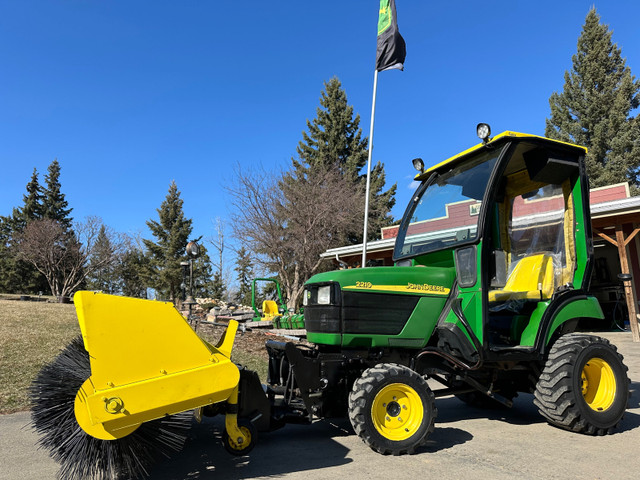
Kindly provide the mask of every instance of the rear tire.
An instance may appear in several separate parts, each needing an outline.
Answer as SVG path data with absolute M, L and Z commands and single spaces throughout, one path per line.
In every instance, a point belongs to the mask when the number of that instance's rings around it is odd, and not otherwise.
M 629 392 L 629 380 L 623 358 L 608 340 L 596 336 L 577 334 L 568 334 L 559 338 L 550 350 L 544 369 L 537 383 L 534 402 L 542 416 L 552 425 L 575 432 L 593 435 L 605 435 L 615 428 L 622 418 L 628 404 Z
M 352 391 L 349 396 L 349 418 L 355 431 L 368 446 L 379 453 L 397 455 L 414 452 L 416 448 L 425 443 L 428 436 L 434 429 L 434 420 L 437 414 L 433 393 L 424 379 L 411 369 L 397 364 L 380 364 L 364 371 L 360 378 L 354 383 Z

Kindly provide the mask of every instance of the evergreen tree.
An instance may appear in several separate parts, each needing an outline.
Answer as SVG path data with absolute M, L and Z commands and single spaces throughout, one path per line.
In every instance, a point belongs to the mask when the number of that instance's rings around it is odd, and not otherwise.
M 37 170 L 34 168 L 31 180 L 26 186 L 27 194 L 23 196 L 24 205 L 22 209 L 22 214 L 26 221 L 35 219 L 42 218 L 43 214 L 43 198 L 42 188 L 39 183 Z
M 307 121 L 308 133 L 303 131 L 303 140 L 299 142 L 297 149 L 298 159 L 292 158 L 295 173 L 294 178 L 301 178 L 321 174 L 331 170 L 337 171 L 349 182 L 354 184 L 354 188 L 365 188 L 366 180 L 367 149 L 368 141 L 362 134 L 359 115 L 354 115 L 353 106 L 348 105 L 346 93 L 338 79 L 334 77 L 324 84 L 326 90 L 322 91 L 316 118 L 312 121 Z M 394 196 L 397 188 L 395 184 L 388 190 L 384 192 L 385 178 L 384 167 L 379 161 L 371 170 L 369 234 L 368 238 L 372 239 L 379 238 L 381 228 L 392 223 L 390 211 L 395 203 Z M 338 242 L 358 243 L 362 241 L 362 234 L 335 240 Z M 364 214 L 364 204 L 361 210 Z
M 118 270 L 121 286 L 121 293 L 126 296 L 141 298 L 147 298 L 147 280 L 146 276 L 151 268 L 150 258 L 139 248 L 131 247 L 123 254 Z
M 193 288 L 194 290 L 193 295 L 197 298 L 206 298 L 213 297 L 212 293 L 213 287 L 213 270 L 210 257 L 204 244 L 198 243 L 199 249 L 199 255 L 194 261 L 193 281 L 194 283 Z
M 96 238 L 91 257 L 89 261 L 89 267 L 91 273 L 86 280 L 86 288 L 93 290 L 99 290 L 111 294 L 118 293 L 121 289 L 120 282 L 119 263 L 120 259 L 117 258 L 116 249 L 108 235 L 105 225 L 101 225 Z
M 237 272 L 238 290 L 236 301 L 244 305 L 251 305 L 251 285 L 253 278 L 253 264 L 250 253 L 242 246 L 237 252 L 237 255 L 235 271 Z
M 10 217 L 0 216 L 0 291 L 7 293 L 13 293 L 14 281 L 13 277 L 15 273 L 15 257 L 11 250 L 11 243 L 13 230 Z
M 210 291 L 210 297 L 214 299 L 220 300 L 225 298 L 226 292 L 226 288 L 220 271 L 216 271 L 213 275 Z
M 23 197 L 23 207 L 15 208 L 10 216 L 0 217 L 0 290 L 9 293 L 35 293 L 48 291 L 48 285 L 45 277 L 31 264 L 23 260 L 19 259 L 15 243 L 16 236 L 23 232 L 28 222 L 42 217 L 42 189 L 39 184 L 37 170 L 34 168 L 31 180 L 26 186 L 27 193 Z
M 69 217 L 73 208 L 68 208 L 68 203 L 65 198 L 65 196 L 61 191 L 61 186 L 59 178 L 60 174 L 60 165 L 56 158 L 49 166 L 47 175 L 45 177 L 46 187 L 43 192 L 42 213 L 42 217 L 57 221 L 68 231 L 71 230 L 73 218 Z
M 598 187 L 614 183 L 629 181 L 636 192 L 639 184 L 638 171 L 640 164 L 640 120 L 629 113 L 640 105 L 640 84 L 631 73 L 617 45 L 612 42 L 612 34 L 607 25 L 602 24 L 596 11 L 593 7 L 588 13 L 577 46 L 577 52 L 572 58 L 572 70 L 565 72 L 563 93 L 554 92 L 550 97 L 551 117 L 546 120 L 545 136 L 586 146 L 589 150 L 586 161 L 591 187 Z
M 186 258 L 185 249 L 192 230 L 192 220 L 185 217 L 183 210 L 183 202 L 176 184 L 172 181 L 169 188 L 168 194 L 158 210 L 159 221 L 151 220 L 146 222 L 156 241 L 144 239 L 144 244 L 150 255 L 150 276 L 151 286 L 157 290 L 162 297 L 175 301 L 179 298 L 181 292 L 182 272 L 180 262 Z

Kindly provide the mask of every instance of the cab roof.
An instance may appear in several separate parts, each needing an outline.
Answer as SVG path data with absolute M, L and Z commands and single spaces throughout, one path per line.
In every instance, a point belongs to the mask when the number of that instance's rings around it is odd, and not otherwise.
M 503 142 L 506 140 L 517 138 L 524 139 L 529 138 L 541 140 L 554 144 L 576 148 L 584 151 L 585 155 L 588 150 L 584 147 L 570 143 L 552 139 L 536 135 L 522 133 L 510 131 L 505 131 L 495 136 L 487 143 L 480 143 L 441 162 L 427 169 L 424 173 L 416 175 L 415 180 L 423 180 L 427 178 L 436 170 L 448 165 L 453 167 L 453 164 L 457 163 L 464 157 L 480 150 L 485 146 Z

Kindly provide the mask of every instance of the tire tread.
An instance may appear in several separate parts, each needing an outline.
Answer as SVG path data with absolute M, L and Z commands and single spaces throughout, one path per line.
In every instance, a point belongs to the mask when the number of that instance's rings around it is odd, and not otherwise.
M 617 352 L 617 348 L 606 339 L 597 336 L 585 334 L 569 334 L 561 337 L 557 340 L 550 350 L 543 370 L 538 380 L 534 394 L 534 403 L 538 408 L 539 412 L 550 424 L 570 431 L 592 435 L 603 435 L 608 433 L 618 425 L 622 415 L 618 419 L 615 424 L 607 427 L 599 427 L 591 423 L 578 404 L 575 398 L 582 393 L 575 391 L 576 379 L 576 362 L 580 353 L 586 348 L 595 344 L 610 349 L 617 359 L 622 367 L 627 385 L 619 387 L 629 389 L 628 368 L 624 365 L 622 356 Z M 628 393 L 624 410 L 628 407 Z

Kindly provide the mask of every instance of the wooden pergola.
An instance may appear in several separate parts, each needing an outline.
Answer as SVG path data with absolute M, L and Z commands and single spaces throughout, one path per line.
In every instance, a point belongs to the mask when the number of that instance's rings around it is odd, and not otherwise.
M 631 212 L 610 216 L 606 216 L 592 219 L 592 226 L 594 234 L 617 247 L 622 274 L 631 274 L 631 280 L 624 282 L 624 287 L 626 302 L 629 314 L 629 319 L 633 342 L 640 342 L 640 330 L 638 322 L 636 280 L 638 272 L 638 253 L 634 243 L 631 243 L 640 230 L 640 212 Z M 630 263 L 629 258 L 631 252 L 636 261 Z M 615 229 L 615 238 L 608 233 Z

